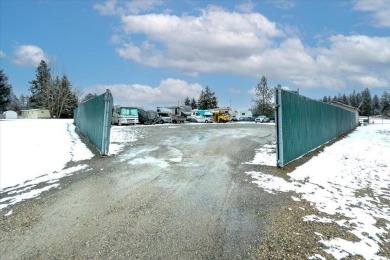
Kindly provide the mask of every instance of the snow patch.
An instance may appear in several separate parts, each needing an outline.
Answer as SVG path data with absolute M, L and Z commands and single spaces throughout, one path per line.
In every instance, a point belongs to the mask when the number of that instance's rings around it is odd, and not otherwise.
M 77 171 L 79 171 L 88 167 L 88 165 L 84 164 L 62 170 L 63 171 L 56 172 L 38 177 L 32 180 L 29 180 L 16 186 L 7 188 L 1 192 L 6 196 L 0 200 L 0 211 L 3 209 L 22 201 L 33 198 L 37 197 L 43 192 L 55 188 L 59 187 L 59 180 L 64 177 L 72 174 Z M 42 188 L 35 188 L 39 185 L 49 185 Z
M 335 223 L 346 228 L 359 239 L 358 243 L 340 238 L 320 241 L 327 247 L 326 252 L 333 255 L 337 260 L 352 255 L 361 255 L 366 259 L 374 259 L 378 258 L 379 245 L 390 241 L 384 238 L 384 234 L 388 234 L 390 225 L 378 227 L 377 220 L 381 219 L 390 224 L 390 205 L 381 202 L 380 198 L 390 200 L 390 161 L 388 156 L 390 152 L 390 120 L 382 124 L 373 124 L 359 128 L 345 138 L 334 144 L 325 148 L 323 152 L 295 170 L 289 174 L 290 180 L 286 181 L 282 178 L 258 172 L 245 172 L 254 178 L 253 182 L 261 188 L 270 193 L 294 191 L 299 194 L 301 199 L 308 201 L 320 211 L 328 215 L 326 218 L 313 215 L 305 216 L 303 221 L 315 221 L 325 223 Z M 347 220 L 338 220 L 330 216 L 344 216 Z
M 253 160 L 249 162 L 246 162 L 243 164 L 267 165 L 265 166 L 276 166 L 276 142 L 271 143 L 273 144 L 267 144 L 256 150 L 255 151 L 255 156 Z
M 61 171 L 65 167 L 68 162 L 86 160 L 92 158 L 94 155 L 81 141 L 75 131 L 72 119 L 50 119 L 46 120 L 40 119 L 17 119 L 19 120 L 0 121 L 1 134 L 0 139 L 1 146 L 0 147 L 0 191 L 2 192 L 5 188 L 15 186 L 28 180 L 32 180 L 42 175 L 46 175 Z

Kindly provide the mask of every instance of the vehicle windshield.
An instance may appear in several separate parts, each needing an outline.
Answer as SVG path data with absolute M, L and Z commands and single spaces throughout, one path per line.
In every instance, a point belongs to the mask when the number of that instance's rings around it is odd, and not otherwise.
M 129 116 L 138 116 L 138 109 L 136 108 L 132 108 L 122 107 L 120 110 L 120 115 Z

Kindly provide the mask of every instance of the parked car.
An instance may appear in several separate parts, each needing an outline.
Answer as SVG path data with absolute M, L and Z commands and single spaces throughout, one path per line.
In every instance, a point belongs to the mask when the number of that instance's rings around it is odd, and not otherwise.
M 270 119 L 268 117 L 264 116 L 259 116 L 255 118 L 255 123 L 266 123 L 270 122 Z

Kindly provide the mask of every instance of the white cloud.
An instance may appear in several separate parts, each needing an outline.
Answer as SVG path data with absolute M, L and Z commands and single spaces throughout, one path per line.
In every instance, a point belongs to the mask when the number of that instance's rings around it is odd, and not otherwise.
M 95 4 L 93 8 L 103 15 L 119 15 L 134 14 L 138 14 L 145 11 L 149 11 L 154 9 L 155 7 L 163 4 L 163 0 L 135 0 L 126 2 L 126 1 L 109 0 L 102 4 Z
M 0 49 L 0 58 L 2 58 L 6 57 L 6 54 L 2 51 Z
M 33 45 L 21 45 L 16 48 L 14 52 L 14 56 L 13 63 L 22 66 L 38 66 L 41 61 L 43 60 L 47 62 L 49 62 L 49 56 L 46 54 L 44 52 L 40 47 Z
M 178 68 L 188 74 L 196 74 L 200 72 L 208 72 L 232 70 L 236 68 L 227 66 L 238 63 L 245 63 L 255 53 L 272 45 L 272 38 L 284 36 L 284 32 L 277 28 L 276 24 L 271 22 L 261 14 L 255 13 L 247 14 L 231 13 L 215 7 L 210 7 L 199 16 L 179 16 L 164 14 L 155 14 L 122 16 L 122 23 L 124 32 L 129 35 L 136 34 L 143 34 L 148 40 L 139 45 L 131 42 L 123 45 L 116 50 L 121 57 L 133 60 L 146 65 L 157 67 L 165 66 Z M 154 46 L 163 46 L 158 49 Z
M 241 92 L 241 90 L 234 87 L 229 87 L 231 88 L 228 88 L 229 93 L 234 94 L 240 94 Z
M 379 27 L 390 27 L 390 0 L 369 0 L 371 1 L 363 0 L 354 0 L 354 9 L 359 11 L 363 11 L 372 13 L 372 16 L 374 20 L 375 25 Z
M 115 104 L 122 105 L 126 105 L 142 107 L 153 109 L 158 106 L 175 105 L 179 103 L 182 105 L 186 97 L 198 99 L 198 98 L 203 87 L 199 84 L 190 84 L 185 81 L 177 79 L 168 78 L 160 81 L 160 83 L 157 87 L 135 84 L 125 84 L 103 85 L 96 86 L 85 89 L 86 93 L 98 93 L 96 94 L 104 93 L 106 89 L 110 89 L 113 95 Z
M 287 10 L 292 8 L 296 5 L 295 4 L 292 0 L 268 0 L 268 2 L 272 4 L 276 7 L 280 9 Z
M 348 86 L 371 87 L 382 87 L 390 85 L 390 76 L 387 65 L 390 61 L 390 37 L 372 37 L 364 35 L 334 35 L 323 41 L 320 45 L 328 47 L 315 47 L 304 45 L 298 34 L 292 32 L 288 26 L 279 27 L 260 13 L 244 13 L 230 12 L 216 6 L 210 6 L 206 9 L 201 9 L 199 15 L 184 15 L 180 16 L 163 13 L 153 13 L 141 15 L 121 15 L 122 34 L 118 33 L 113 37 L 118 55 L 124 58 L 153 68 L 168 67 L 175 68 L 187 75 L 197 76 L 202 73 L 208 73 L 221 72 L 249 76 L 257 78 L 260 73 L 270 79 L 291 82 L 294 87 L 306 88 L 323 87 L 334 89 L 340 89 Z
M 246 12 L 247 13 L 252 12 L 255 7 L 255 4 L 250 0 L 248 0 L 236 6 L 235 9 L 242 12 Z
M 105 15 L 116 15 L 121 13 L 121 10 L 117 8 L 116 3 L 117 5 L 117 0 L 111 0 L 107 1 L 103 4 L 96 4 L 94 5 L 94 9 L 98 11 L 100 14 Z
M 327 81 L 327 86 L 335 85 L 334 87 L 346 85 L 344 84 L 357 85 L 367 87 L 374 87 L 387 86 L 390 82 L 390 76 L 388 76 L 388 65 L 390 62 L 390 37 L 370 37 L 363 35 L 343 36 L 345 35 L 336 35 L 329 38 L 330 46 L 328 49 L 319 49 L 316 58 L 316 75 L 325 75 L 328 79 L 322 78 Z
M 248 94 L 251 95 L 255 96 L 256 94 L 256 90 L 254 87 L 250 89 L 247 91 Z
M 134 0 L 127 3 L 126 4 L 127 10 L 132 14 L 139 14 L 140 12 L 153 10 L 155 7 L 163 4 L 163 1 L 161 0 Z

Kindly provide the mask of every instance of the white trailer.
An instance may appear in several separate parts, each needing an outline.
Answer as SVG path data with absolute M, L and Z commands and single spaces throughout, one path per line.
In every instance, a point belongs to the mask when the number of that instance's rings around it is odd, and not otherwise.
M 247 110 L 248 111 L 237 111 L 237 120 L 240 121 L 252 121 L 253 117 L 253 115 L 251 111 Z

